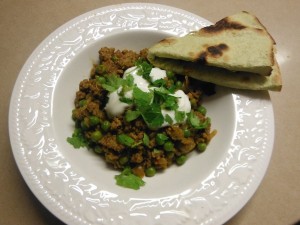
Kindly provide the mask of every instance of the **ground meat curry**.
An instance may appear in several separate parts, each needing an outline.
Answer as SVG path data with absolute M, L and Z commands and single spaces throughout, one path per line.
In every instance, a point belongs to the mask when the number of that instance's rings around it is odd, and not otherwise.
M 153 121 L 145 119 L 144 115 L 137 111 L 134 105 L 129 105 L 124 113 L 118 116 L 110 117 L 105 109 L 108 99 L 110 85 L 109 87 L 105 81 L 109 80 L 118 81 L 127 69 L 137 65 L 137 62 L 147 66 L 151 66 L 147 60 L 147 49 L 144 49 L 137 53 L 129 50 L 117 50 L 105 47 L 99 50 L 99 64 L 94 65 L 89 78 L 81 81 L 75 99 L 75 107 L 72 112 L 72 117 L 75 122 L 75 129 L 72 137 L 67 140 L 76 148 L 84 146 L 94 150 L 97 154 L 101 155 L 106 162 L 114 168 L 122 171 L 126 168 L 130 168 L 131 172 L 138 177 L 149 176 L 153 176 L 157 171 L 166 169 L 173 164 L 181 165 L 187 160 L 187 154 L 194 150 L 201 152 L 205 150 L 207 145 L 215 134 L 215 130 L 211 132 L 211 124 L 210 120 L 206 115 L 206 109 L 201 105 L 203 95 L 212 93 L 213 89 L 212 85 L 194 80 L 190 78 L 176 75 L 167 70 L 167 76 L 162 79 L 158 83 L 160 89 L 174 91 L 180 89 L 187 95 L 191 106 L 191 112 L 186 115 L 186 121 L 179 123 L 175 123 L 168 117 L 168 125 L 154 128 L 149 126 Z

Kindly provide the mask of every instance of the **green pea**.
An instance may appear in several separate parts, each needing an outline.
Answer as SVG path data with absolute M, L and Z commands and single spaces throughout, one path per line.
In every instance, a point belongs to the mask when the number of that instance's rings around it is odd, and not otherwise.
M 156 143 L 159 145 L 163 145 L 164 144 L 167 139 L 168 141 L 168 136 L 166 136 L 166 135 L 162 133 L 158 133 L 156 136 Z
M 98 145 L 94 148 L 94 152 L 98 154 L 99 154 L 103 153 L 103 149 L 99 146 Z
M 191 131 L 187 129 L 185 129 L 184 132 L 184 137 L 186 138 L 191 136 Z
M 118 59 L 118 57 L 114 55 L 111 57 L 111 58 L 113 62 L 116 62 Z
M 177 165 L 182 165 L 186 162 L 187 158 L 187 156 L 186 155 L 182 155 L 178 157 L 177 156 L 176 161 Z
M 83 99 L 79 101 L 79 106 L 82 107 L 87 105 L 87 100 L 85 99 Z
M 175 153 L 171 151 L 166 153 L 167 158 L 169 158 L 170 159 L 174 157 Z
M 99 76 L 97 76 L 96 79 L 97 82 L 101 84 L 105 83 L 106 81 L 105 77 Z
M 154 148 L 153 153 L 156 154 L 162 154 L 162 151 L 158 149 Z
M 206 150 L 207 146 L 207 144 L 205 143 L 198 143 L 197 146 L 197 150 L 200 152 L 204 152 Z
M 145 170 L 145 175 L 148 177 L 153 177 L 156 173 L 156 169 L 154 167 L 150 167 Z
M 174 77 L 174 72 L 170 71 L 166 71 L 166 74 L 169 79 L 173 79 Z
M 206 115 L 207 110 L 206 109 L 204 106 L 199 106 L 197 110 L 199 112 L 204 115 Z
M 100 75 L 101 74 L 106 72 L 106 67 L 103 65 L 98 65 L 96 68 L 96 73 L 97 71 Z
M 88 119 L 86 116 L 81 122 L 81 127 L 83 130 L 87 130 L 89 128 L 89 124 Z
M 121 165 L 125 165 L 129 160 L 127 156 L 124 156 L 120 158 L 119 161 Z
M 95 131 L 91 134 L 91 138 L 94 142 L 98 142 L 102 137 L 102 135 L 101 131 L 97 130 Z
M 89 118 L 90 122 L 90 125 L 94 126 L 100 123 L 100 118 L 96 116 L 90 116 Z
M 111 123 L 109 121 L 105 120 L 101 125 L 102 130 L 105 132 L 106 132 L 110 129 Z
M 164 150 L 167 151 L 172 151 L 174 148 L 174 144 L 172 142 L 168 141 L 164 143 Z
M 182 88 L 182 84 L 183 85 L 181 81 L 177 81 L 175 84 L 176 87 L 180 89 Z

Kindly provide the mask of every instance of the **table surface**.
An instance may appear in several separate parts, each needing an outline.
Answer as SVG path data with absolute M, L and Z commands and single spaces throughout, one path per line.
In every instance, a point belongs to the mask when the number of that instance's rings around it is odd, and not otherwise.
M 273 154 L 266 174 L 260 186 L 248 203 L 231 219 L 226 223 L 227 225 L 272 224 L 293 224 L 300 220 L 300 137 L 300 109 L 299 104 L 300 86 L 300 29 L 298 25 L 300 18 L 300 1 L 292 0 L 251 0 L 229 0 L 225 1 L 213 0 L 208 1 L 200 0 L 188 0 L 184 1 L 174 0 L 154 0 L 151 2 L 169 5 L 189 11 L 209 20 L 215 22 L 223 17 L 243 10 L 251 12 L 257 16 L 276 40 L 278 57 L 283 78 L 283 88 L 281 92 L 270 92 L 275 116 L 275 140 Z M 16 79 L 20 70 L 28 57 L 41 41 L 57 28 L 76 16 L 94 9 L 113 4 L 125 3 L 121 0 L 104 0 L 100 1 L 94 0 L 54 0 L 48 1 L 28 0 L 24 1 L 14 0 L 0 0 L 0 7 L 0 60 L 0 74 L 1 78 L 0 89 L 2 100 L 0 112 L 3 116 L 0 122 L 0 143 L 1 148 L 0 155 L 0 224 L 20 224 L 24 225 L 41 224 L 63 224 L 44 207 L 30 191 L 19 172 L 13 157 L 8 131 L 8 113 L 10 98 Z

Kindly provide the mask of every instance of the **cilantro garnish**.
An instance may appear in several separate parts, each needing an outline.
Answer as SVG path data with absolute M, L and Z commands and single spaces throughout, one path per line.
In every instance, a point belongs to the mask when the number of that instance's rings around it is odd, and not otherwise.
M 139 111 L 129 110 L 127 112 L 126 110 L 125 119 L 127 122 L 130 122 L 138 118 L 141 114 Z
M 115 176 L 116 182 L 117 185 L 128 188 L 136 190 L 138 190 L 140 187 L 145 185 L 145 183 L 141 178 L 137 176 L 132 173 L 130 168 L 126 167 L 121 173 L 121 174 Z
M 130 74 L 128 75 L 127 75 L 125 79 L 121 79 L 123 80 L 122 83 L 122 92 L 124 93 L 133 89 L 134 85 L 134 79 L 132 75 Z
M 191 113 L 188 113 L 188 120 L 191 126 L 196 129 L 201 130 L 199 129 L 204 129 L 208 127 L 210 123 L 210 119 L 208 117 L 203 123 L 193 112 L 189 112 Z
M 123 79 L 119 77 L 118 76 L 113 74 L 114 75 L 109 75 L 104 77 L 105 79 L 105 81 L 101 81 L 103 82 L 101 84 L 103 88 L 109 92 L 112 92 L 116 90 L 122 85 L 123 81 Z
M 164 95 L 166 95 L 175 94 L 168 89 L 162 86 L 160 87 L 158 87 L 154 89 L 156 93 L 158 93 L 163 96 Z
M 159 128 L 163 124 L 165 120 L 170 124 L 174 123 L 171 117 L 164 118 L 160 109 L 175 110 L 178 108 L 177 97 L 170 95 L 169 91 L 162 87 L 152 90 L 149 92 L 144 92 L 137 87 L 133 87 L 133 102 L 135 105 L 137 110 L 145 121 L 149 128 L 154 129 Z M 131 114 L 126 116 L 132 118 Z
M 150 129 L 155 129 L 159 127 L 163 124 L 164 120 L 164 118 L 161 112 L 161 110 L 160 105 L 153 101 L 154 96 L 154 92 L 152 91 L 148 92 L 144 92 L 137 87 L 133 87 L 133 98 L 137 111 L 139 111 L 144 120 Z
M 119 143 L 124 145 L 128 147 L 132 147 L 135 143 L 134 139 L 133 139 L 129 136 L 125 134 L 119 134 L 121 135 L 117 135 L 117 140 Z
M 158 133 L 156 136 L 156 143 L 159 145 L 163 145 L 165 142 L 166 141 L 169 139 L 168 136 L 163 133 Z
M 185 118 L 186 114 L 184 111 L 181 111 L 175 110 L 175 120 L 180 123 L 181 122 L 183 122 Z
M 139 109 L 144 120 L 150 129 L 155 129 L 160 128 L 164 121 L 164 118 L 161 112 L 161 109 L 159 105 L 157 104 L 153 104 L 149 105 Z
M 122 87 L 122 93 L 126 92 L 133 89 L 134 84 L 134 80 L 132 75 L 129 75 L 124 79 L 114 74 L 110 75 L 109 75 L 101 77 L 97 77 L 97 81 L 100 83 L 103 88 L 109 92 L 112 92 Z
M 168 110 L 176 110 L 178 107 L 177 101 L 177 97 L 171 96 L 172 95 L 167 95 L 166 97 L 165 95 L 165 100 L 162 104 L 162 108 L 164 108 Z
M 160 127 L 165 121 L 170 125 L 174 123 L 173 119 L 168 115 L 164 117 L 162 113 L 162 109 L 169 110 L 178 110 L 178 97 L 174 96 L 175 88 L 166 88 L 166 80 L 162 79 L 157 80 L 151 83 L 150 74 L 153 66 L 144 60 L 142 59 L 138 59 L 135 64 L 137 68 L 137 74 L 141 76 L 148 81 L 149 81 L 150 85 L 155 86 L 153 89 L 149 88 L 149 92 L 145 92 L 138 88 L 134 83 L 134 77 L 130 74 L 126 74 L 125 80 L 116 75 L 108 75 L 100 77 L 96 77 L 97 81 L 101 84 L 103 88 L 109 92 L 118 91 L 120 101 L 128 104 L 129 105 L 133 105 L 133 110 L 126 112 L 125 117 L 126 121 L 130 122 L 136 119 L 141 116 L 147 125 L 151 129 L 156 129 Z M 185 115 L 177 112 L 175 119 L 179 122 L 183 122 Z M 128 97 L 124 94 L 129 91 L 132 91 L 132 97 Z
M 154 86 L 159 87 L 165 87 L 166 85 L 166 80 L 162 79 L 159 79 L 152 82 L 153 87 Z
M 149 147 L 150 142 L 149 137 L 146 133 L 144 133 L 143 138 L 142 140 L 144 145 L 148 147 Z
M 166 114 L 165 116 L 165 120 L 168 124 L 172 125 L 173 123 L 173 119 L 169 116 L 171 115 Z
M 133 102 L 134 101 L 130 98 L 124 97 L 120 97 L 119 100 L 124 103 L 128 104 L 132 104 Z
M 73 133 L 72 136 L 67 138 L 67 142 L 71 144 L 72 146 L 73 144 L 73 147 L 77 149 L 82 147 L 86 147 L 88 146 L 88 142 L 84 136 L 80 129 L 76 128 Z
M 160 105 L 161 105 L 161 108 L 169 110 L 176 110 L 178 107 L 177 101 L 177 97 L 173 96 L 166 88 L 162 87 L 154 89 L 154 94 L 155 94 L 154 98 L 154 102 L 155 102 Z
M 133 95 L 134 103 L 138 106 L 136 107 L 141 108 L 147 105 L 151 105 L 151 104 L 153 100 L 154 94 L 152 90 L 149 91 L 151 92 L 143 92 L 142 90 L 135 86 L 133 89 Z
M 153 67 L 151 64 L 142 59 L 140 59 L 136 61 L 135 64 L 138 68 L 138 75 L 142 76 L 142 77 L 148 81 L 150 81 L 150 76 L 149 76 L 151 71 Z

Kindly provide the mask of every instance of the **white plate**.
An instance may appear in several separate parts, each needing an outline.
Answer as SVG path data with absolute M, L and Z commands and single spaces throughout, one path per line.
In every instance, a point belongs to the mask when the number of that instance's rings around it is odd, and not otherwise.
M 183 167 L 174 166 L 152 178 L 145 178 L 146 185 L 137 191 L 120 187 L 115 184 L 114 175 L 119 173 L 108 169 L 102 159 L 85 149 L 75 150 L 66 142 L 66 138 L 71 135 L 73 128 L 71 113 L 76 90 L 80 81 L 88 76 L 93 63 L 97 61 L 98 51 L 103 45 L 122 49 L 127 48 L 135 50 L 150 46 L 165 37 L 173 35 L 182 36 L 189 32 L 210 24 L 207 20 L 185 11 L 167 6 L 152 4 L 122 4 L 98 9 L 79 16 L 59 28 L 45 39 L 30 56 L 22 69 L 16 82 L 11 100 L 9 116 L 9 128 L 12 148 L 18 166 L 27 184 L 40 201 L 55 215 L 64 222 L 71 224 L 222 224 L 234 215 L 251 197 L 265 174 L 272 151 L 274 135 L 274 126 L 272 106 L 267 92 L 255 92 L 239 91 L 218 87 L 217 94 L 206 99 L 205 104 L 208 110 L 208 116 L 212 118 L 212 126 L 219 131 L 205 153 L 192 155 Z

